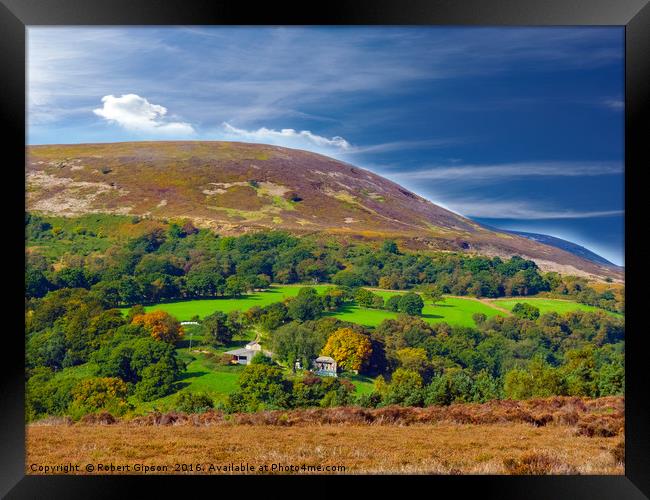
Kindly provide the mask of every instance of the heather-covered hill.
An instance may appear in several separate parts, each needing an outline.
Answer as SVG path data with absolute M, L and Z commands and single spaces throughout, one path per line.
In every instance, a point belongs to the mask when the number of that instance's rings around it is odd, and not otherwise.
M 227 142 L 197 142 L 142 142 L 95 144 L 31 146 L 27 148 L 27 207 L 30 211 L 60 215 L 78 215 L 88 213 L 109 213 L 162 218 L 190 218 L 195 224 L 229 234 L 235 234 L 267 228 L 284 229 L 296 233 L 320 233 L 345 237 L 372 239 L 395 238 L 405 247 L 471 252 L 489 255 L 511 256 L 517 254 L 534 260 L 544 269 L 573 274 L 589 274 L 623 279 L 621 268 L 592 262 L 561 249 L 537 241 L 491 229 L 442 208 L 390 181 L 369 171 L 319 154 L 267 145 Z

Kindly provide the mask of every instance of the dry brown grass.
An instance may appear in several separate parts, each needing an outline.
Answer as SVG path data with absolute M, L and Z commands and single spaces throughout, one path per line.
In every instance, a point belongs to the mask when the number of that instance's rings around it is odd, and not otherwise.
M 80 464 L 83 474 L 85 464 L 133 465 L 137 463 L 169 466 L 167 473 L 173 473 L 175 464 L 223 464 L 344 465 L 347 473 L 505 474 L 623 474 L 623 465 L 611 455 L 620 439 L 614 438 L 576 436 L 572 429 L 564 426 L 537 428 L 527 424 L 505 424 L 483 425 L 443 424 L 403 426 L 373 425 L 322 425 L 291 427 L 238 425 L 197 427 L 191 426 L 147 426 L 136 428 L 126 424 L 108 425 L 79 424 L 68 426 L 29 426 L 27 434 L 27 474 L 30 464 Z
M 27 473 L 31 464 L 80 464 L 82 474 L 86 464 L 168 466 L 156 473 L 175 473 L 174 464 L 233 464 L 314 466 L 343 465 L 346 473 L 361 474 L 386 473 L 465 474 L 624 474 L 624 450 L 621 446 L 623 398 L 584 400 L 577 398 L 551 398 L 524 402 L 503 401 L 478 405 L 456 405 L 446 408 L 405 408 L 393 407 L 371 410 L 352 408 L 263 413 L 228 417 L 216 412 L 201 415 L 161 414 L 120 422 L 105 414 L 86 418 L 82 423 L 72 424 L 64 420 L 38 422 L 27 427 Z M 584 422 L 607 431 L 583 432 Z M 223 473 L 203 470 L 198 473 Z
M 622 433 L 624 425 L 624 399 L 620 397 L 608 397 L 593 399 L 574 397 L 552 397 L 521 401 L 505 400 L 488 402 L 483 404 L 456 404 L 449 406 L 433 406 L 425 408 L 393 406 L 371 409 L 357 407 L 317 408 L 288 411 L 284 410 L 237 414 L 230 416 L 217 411 L 196 415 L 189 415 L 175 412 L 150 414 L 129 420 L 129 425 L 216 425 L 231 424 L 292 426 L 333 424 L 374 425 L 405 425 L 443 423 L 476 424 L 528 423 L 534 426 L 559 425 L 571 426 L 577 434 L 593 437 L 611 437 Z
M 625 439 L 619 441 L 612 450 L 612 455 L 615 461 L 620 464 L 624 465 L 625 459 Z

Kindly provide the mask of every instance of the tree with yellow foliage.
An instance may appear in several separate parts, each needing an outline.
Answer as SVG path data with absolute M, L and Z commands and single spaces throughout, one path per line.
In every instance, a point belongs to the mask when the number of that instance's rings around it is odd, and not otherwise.
M 432 368 L 431 364 L 428 358 L 426 350 L 422 348 L 405 347 L 396 351 L 396 356 L 399 362 L 401 368 L 413 371 L 417 373 L 421 376 L 425 376 Z
M 126 383 L 119 378 L 113 377 L 104 377 L 102 378 L 92 378 L 83 380 L 73 387 L 72 391 L 73 401 L 70 406 L 69 410 L 73 418 L 90 413 L 98 411 L 107 411 L 114 415 L 121 415 L 131 408 L 127 401 L 128 389 Z
M 320 355 L 332 357 L 337 363 L 339 367 L 345 370 L 359 371 L 366 363 L 369 359 L 372 353 L 372 349 L 370 339 L 365 335 L 356 332 L 349 328 L 341 328 L 331 333 Z
M 185 332 L 179 321 L 168 313 L 160 310 L 134 316 L 132 323 L 138 325 L 142 325 L 149 334 L 156 340 L 173 343 L 181 339 Z

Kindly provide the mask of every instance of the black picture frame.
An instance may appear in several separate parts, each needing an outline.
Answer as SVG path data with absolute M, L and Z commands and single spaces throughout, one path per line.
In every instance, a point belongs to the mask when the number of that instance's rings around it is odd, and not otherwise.
M 253 25 L 321 25 L 344 24 L 367 25 L 491 25 L 495 26 L 604 25 L 624 26 L 626 43 L 625 86 L 625 190 L 626 266 L 633 271 L 626 274 L 626 317 L 628 336 L 626 340 L 626 476 L 549 476 L 545 477 L 461 476 L 392 477 L 400 486 L 429 495 L 452 494 L 456 497 L 469 493 L 502 498 L 572 498 L 576 499 L 645 498 L 650 495 L 650 383 L 645 363 L 647 331 L 639 320 L 643 314 L 642 289 L 647 280 L 643 269 L 645 221 L 642 175 L 650 163 L 646 135 L 649 128 L 650 78 L 650 7 L 647 0 L 362 0 L 331 0 L 323 4 L 269 2 L 253 4 L 231 0 L 0 0 L 0 109 L 5 131 L 3 144 L 4 174 L 7 182 L 2 199 L 7 203 L 4 240 L 13 253 L 4 260 L 15 273 L 16 284 L 5 280 L 6 316 L 0 398 L 1 411 L 0 444 L 3 460 L 0 469 L 0 494 L 9 498 L 112 497 L 129 494 L 136 485 L 149 488 L 156 484 L 168 493 L 191 494 L 198 481 L 217 494 L 235 494 L 246 480 L 246 490 L 259 489 L 267 496 L 292 495 L 326 487 L 337 494 L 339 477 L 326 477 L 327 484 L 314 485 L 325 478 L 292 477 L 289 484 L 278 485 L 277 478 L 177 477 L 25 476 L 24 349 L 20 291 L 24 278 L 20 263 L 24 258 L 20 212 L 24 210 L 24 177 L 25 147 L 25 26 L 42 25 L 201 25 L 216 24 Z M 353 479 L 363 488 L 381 491 L 387 478 L 362 476 Z

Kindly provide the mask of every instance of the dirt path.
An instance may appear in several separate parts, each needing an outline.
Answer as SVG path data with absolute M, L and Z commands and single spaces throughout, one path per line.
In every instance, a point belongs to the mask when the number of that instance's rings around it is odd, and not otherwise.
M 444 297 L 454 298 L 468 300 L 472 300 L 480 302 L 487 306 L 499 311 L 503 313 L 508 316 L 512 315 L 511 311 L 501 307 L 494 304 L 493 300 L 488 299 L 484 299 L 471 296 L 463 296 L 451 295 L 445 294 Z M 407 290 L 390 290 L 382 289 L 374 287 L 363 287 L 371 291 L 395 292 L 396 294 L 409 292 Z
M 493 301 L 489 299 L 477 298 L 478 297 L 468 296 L 445 295 L 445 297 L 455 298 L 459 299 L 472 300 L 482 303 L 505 314 L 509 316 L 512 314 L 509 310 L 495 305 Z
M 493 301 L 510 300 L 514 300 L 521 299 L 526 301 L 533 300 L 548 300 L 568 302 L 578 302 L 575 300 L 558 298 L 554 297 L 541 297 L 533 296 L 535 297 L 527 296 L 512 296 L 508 297 L 502 297 L 494 299 L 489 299 Z

